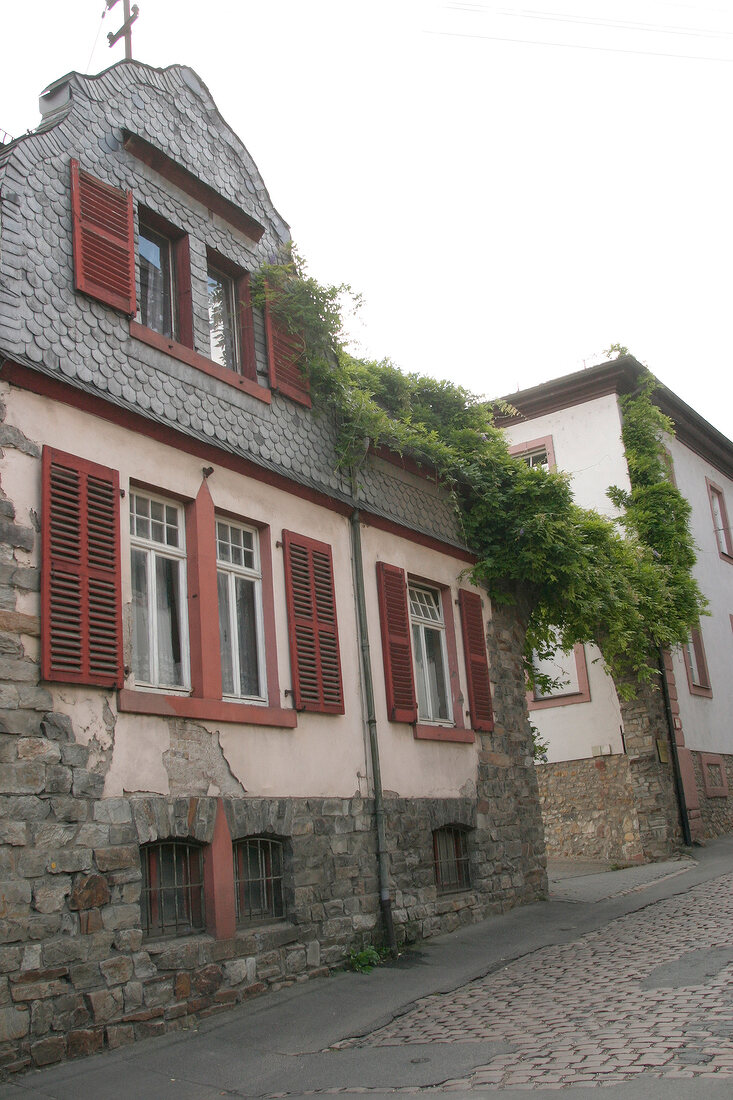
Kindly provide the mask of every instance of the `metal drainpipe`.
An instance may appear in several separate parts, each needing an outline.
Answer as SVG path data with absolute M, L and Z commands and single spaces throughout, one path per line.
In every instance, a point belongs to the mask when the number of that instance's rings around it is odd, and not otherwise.
M 658 660 L 661 678 L 666 716 L 672 753 L 672 758 L 675 781 L 675 787 L 684 843 L 689 848 L 692 844 L 692 840 L 688 813 L 680 769 L 676 733 L 670 700 L 663 647 L 658 646 Z
M 352 558 L 356 596 L 357 617 L 360 637 L 362 682 L 364 689 L 373 781 L 378 853 L 378 874 L 381 911 L 389 949 L 394 956 L 398 953 L 393 919 L 389 883 L 389 869 L 386 839 L 385 819 L 376 717 L 375 713 L 369 639 L 366 612 L 359 510 L 355 509 L 350 518 L 352 545 Z

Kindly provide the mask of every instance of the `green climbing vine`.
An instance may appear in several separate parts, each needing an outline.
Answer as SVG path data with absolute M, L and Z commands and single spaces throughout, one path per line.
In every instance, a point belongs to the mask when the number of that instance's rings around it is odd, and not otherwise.
M 526 659 L 530 674 L 531 653 L 550 654 L 559 642 L 566 650 L 578 642 L 597 642 L 615 682 L 650 680 L 656 675 L 655 646 L 672 646 L 685 641 L 706 604 L 691 573 L 696 554 L 688 525 L 689 507 L 673 483 L 662 437 L 674 429 L 651 400 L 655 382 L 649 374 L 637 393 L 622 398 L 623 432 L 631 484 L 630 493 L 613 487 L 608 494 L 621 513 L 618 521 L 576 505 L 566 475 L 532 467 L 509 454 L 504 435 L 494 424 L 495 406 L 452 382 L 401 372 L 390 362 L 358 359 L 344 350 L 343 303 L 358 309 L 359 300 L 347 285 L 325 287 L 309 276 L 299 255 L 291 250 L 281 263 L 265 265 L 253 282 L 255 303 L 267 303 L 280 324 L 304 339 L 303 369 L 309 374 L 315 409 L 334 415 L 339 431 L 339 463 L 357 473 L 370 447 L 386 446 L 429 467 L 453 493 L 467 540 L 478 559 L 472 579 L 486 587 L 493 600 L 520 604 L 527 622 Z

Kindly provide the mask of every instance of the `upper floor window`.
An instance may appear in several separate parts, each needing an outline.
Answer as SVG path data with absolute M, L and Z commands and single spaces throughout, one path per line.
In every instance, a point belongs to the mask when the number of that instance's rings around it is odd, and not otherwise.
M 701 630 L 697 627 L 691 630 L 690 637 L 683 650 L 690 694 L 712 696 L 712 691 Z
M 549 471 L 549 462 L 547 449 L 544 447 L 537 450 L 522 455 L 523 460 L 529 468 L 542 468 Z
M 210 342 L 210 358 L 219 365 L 235 371 L 240 369 L 240 352 L 238 335 L 235 280 L 209 263 L 207 271 L 207 290 Z
M 545 436 L 510 445 L 508 449 L 510 454 L 521 459 L 531 469 L 541 468 L 548 471 L 556 469 L 553 436 Z
M 174 270 L 171 240 L 141 222 L 139 232 L 140 290 L 140 315 L 142 324 L 166 337 L 175 338 L 174 311 L 175 295 L 174 284 Z
M 218 519 L 216 524 L 217 546 L 217 585 L 218 591 L 222 683 L 223 695 L 265 702 L 264 656 L 261 581 L 258 534 L 255 529 L 238 525 Z
M 177 504 L 132 491 L 130 495 L 130 521 L 132 608 L 132 664 L 136 683 L 156 687 L 183 688 L 187 686 L 188 671 L 185 566 L 185 540 L 182 508 Z
M 450 716 L 447 672 L 448 666 L 445 639 L 445 628 L 439 592 L 410 583 L 408 590 L 419 719 L 423 721 L 450 721 Z
M 733 560 L 733 542 L 724 493 L 720 487 L 713 484 L 708 479 L 707 484 L 713 520 L 713 525 L 719 553 L 721 557 Z

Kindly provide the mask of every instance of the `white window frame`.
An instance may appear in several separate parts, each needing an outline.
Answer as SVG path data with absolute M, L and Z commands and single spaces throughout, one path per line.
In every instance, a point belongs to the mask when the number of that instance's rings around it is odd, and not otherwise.
M 146 568 L 148 599 L 148 643 L 151 676 L 150 680 L 135 680 L 136 687 L 163 691 L 169 694 L 190 692 L 190 649 L 189 640 L 185 528 L 185 519 L 183 507 L 175 501 L 130 487 L 130 565 L 132 582 L 132 550 L 143 551 L 146 556 Z M 161 680 L 158 664 L 158 638 L 157 585 L 155 561 L 158 557 L 178 562 L 178 580 L 180 596 L 179 626 L 182 684 L 168 684 Z M 134 511 L 133 502 L 136 497 L 175 511 L 179 546 L 171 546 L 166 543 L 138 535 L 133 530 Z
M 207 264 L 207 301 L 211 293 L 210 282 L 219 282 L 222 287 L 222 327 L 229 330 L 231 342 L 231 362 L 227 362 L 223 349 L 216 349 L 213 344 L 214 330 L 212 323 L 211 308 L 209 303 L 208 310 L 209 334 L 209 352 L 211 360 L 220 366 L 235 373 L 242 373 L 242 354 L 238 312 L 236 278 L 221 269 L 215 261 L 209 260 Z
M 451 716 L 452 702 L 446 633 L 446 629 L 441 590 L 426 584 L 408 579 L 408 606 L 410 621 L 413 656 L 413 667 L 418 705 L 418 722 L 427 724 L 443 726 L 454 726 Z M 444 689 L 446 702 L 447 717 L 443 718 L 435 715 L 438 710 L 438 700 L 432 698 L 428 676 L 421 676 L 421 670 L 418 662 L 414 638 L 415 627 L 418 631 L 423 655 L 425 658 L 425 632 L 427 628 L 439 634 L 443 668 Z M 427 593 L 434 599 L 437 616 L 421 615 L 414 609 L 412 596 L 413 592 Z M 420 712 L 420 693 L 417 689 L 421 678 L 424 683 L 424 691 L 429 713 L 425 714 Z M 423 668 L 427 667 L 423 659 Z
M 233 681 L 235 685 L 240 684 L 239 650 L 239 626 L 236 614 L 236 577 L 242 577 L 254 583 L 255 609 L 256 623 L 255 628 L 258 664 L 258 695 L 244 695 L 238 692 L 223 692 L 223 698 L 263 705 L 268 703 L 262 591 L 262 575 L 259 540 L 259 531 L 255 527 L 234 521 L 224 516 L 216 515 L 217 585 L 220 573 L 227 577 Z M 219 523 L 232 530 L 238 530 L 252 536 L 253 567 L 220 559 Z

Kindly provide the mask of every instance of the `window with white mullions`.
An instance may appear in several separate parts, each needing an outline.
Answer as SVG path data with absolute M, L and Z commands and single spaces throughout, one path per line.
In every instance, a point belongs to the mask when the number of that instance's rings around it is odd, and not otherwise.
M 222 687 L 224 695 L 257 702 L 266 702 L 261 577 L 258 535 L 256 530 L 217 519 L 216 525 L 217 543 L 217 585 L 218 589 Z
M 136 683 L 150 687 L 183 688 L 188 687 L 188 658 L 185 569 L 185 549 L 183 513 L 179 505 L 132 491 L 130 495 L 130 524 L 132 603 L 132 666 Z
M 419 720 L 430 722 L 446 722 L 450 721 L 445 630 L 440 593 L 435 590 L 410 584 L 408 590 Z

